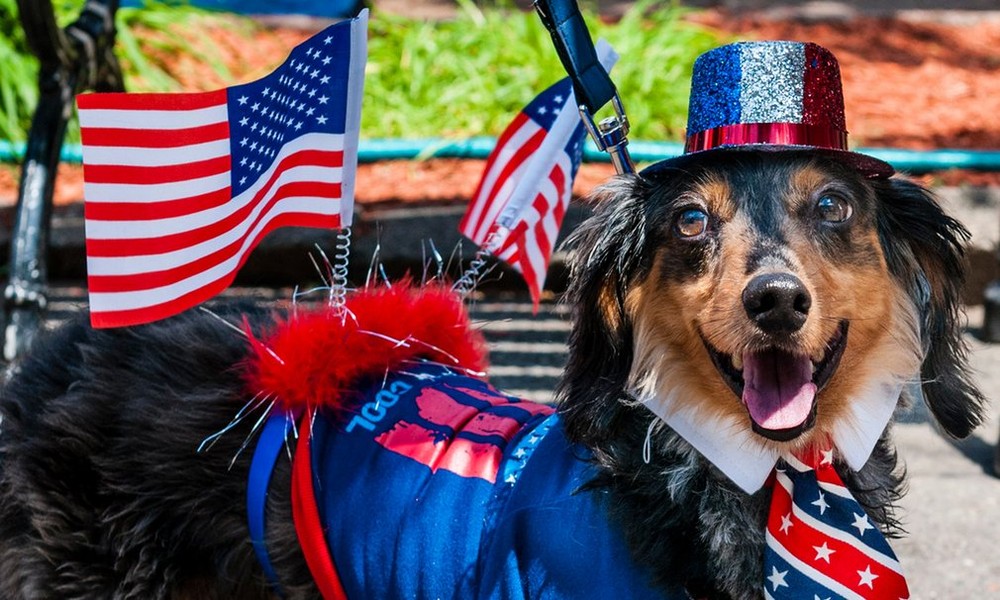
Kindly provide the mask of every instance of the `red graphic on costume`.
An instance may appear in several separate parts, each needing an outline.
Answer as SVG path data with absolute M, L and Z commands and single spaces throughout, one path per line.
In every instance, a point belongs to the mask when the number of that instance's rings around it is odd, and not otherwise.
M 515 402 L 491 389 L 487 391 L 463 387 L 424 388 L 415 399 L 420 422 L 399 421 L 389 430 L 376 437 L 375 441 L 389 451 L 408 457 L 430 468 L 433 472 L 442 469 L 464 477 L 480 478 L 494 484 L 506 446 L 533 416 L 552 414 L 552 407 L 531 403 Z

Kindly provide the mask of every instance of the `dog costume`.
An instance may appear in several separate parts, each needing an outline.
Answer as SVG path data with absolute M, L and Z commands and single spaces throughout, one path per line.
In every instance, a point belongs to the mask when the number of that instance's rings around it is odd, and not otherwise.
M 663 598 L 663 591 L 650 587 L 648 574 L 631 560 L 620 529 L 606 518 L 607 493 L 585 488 L 594 475 L 586 449 L 568 443 L 552 407 L 502 395 L 484 381 L 466 374 L 469 367 L 480 367 L 480 335 L 469 328 L 459 297 L 443 289 L 412 290 L 400 286 L 363 291 L 350 298 L 347 317 L 324 311 L 291 319 L 277 335 L 256 344 L 257 357 L 251 377 L 255 384 L 283 398 L 285 411 L 272 416 L 261 434 L 251 470 L 248 500 L 252 538 L 265 572 L 273 578 L 263 536 L 264 501 L 270 470 L 285 443 L 296 407 L 306 407 L 293 466 L 293 510 L 301 545 L 324 598 L 562 598 L 607 597 L 639 599 Z M 360 357 L 358 346 L 368 344 L 368 357 L 377 357 L 365 372 L 346 375 L 361 392 L 341 397 L 339 380 L 322 381 L 329 363 Z M 450 359 L 451 367 L 419 357 Z M 666 597 L 688 598 L 681 588 Z M 418 333 L 411 326 L 417 322 L 426 325 Z

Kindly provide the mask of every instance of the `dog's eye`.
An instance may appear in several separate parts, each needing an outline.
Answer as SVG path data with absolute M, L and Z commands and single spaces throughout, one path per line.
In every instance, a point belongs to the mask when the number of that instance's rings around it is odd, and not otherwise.
M 709 217 L 705 211 L 698 209 L 687 209 L 682 212 L 678 218 L 676 224 L 676 230 L 682 237 L 691 238 L 697 237 L 701 235 L 707 230 Z
M 816 205 L 817 214 L 823 221 L 833 223 L 840 223 L 845 221 L 851 217 L 853 210 L 851 204 L 839 196 L 827 194 L 820 197 Z

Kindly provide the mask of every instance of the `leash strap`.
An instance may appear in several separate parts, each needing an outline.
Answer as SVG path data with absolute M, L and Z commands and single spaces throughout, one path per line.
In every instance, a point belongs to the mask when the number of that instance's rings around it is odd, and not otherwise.
M 572 80 L 577 100 L 587 107 L 591 113 L 595 113 L 615 97 L 617 91 L 607 72 L 599 61 L 587 27 L 575 0 L 535 0 L 534 5 L 544 25 L 551 35 L 558 54 L 563 65 Z
M 267 494 L 273 470 L 291 424 L 292 416 L 281 413 L 269 417 L 262 430 L 256 446 L 249 473 L 247 492 L 248 525 L 255 554 L 275 594 L 283 598 L 284 594 L 270 560 L 265 538 L 266 506 Z
M 299 541 L 308 566 L 324 600 L 346 600 L 346 595 L 336 570 L 327 544 L 314 493 L 311 445 L 311 413 L 307 412 L 303 417 L 300 426 L 299 437 L 292 468 L 292 493 L 293 519 Z
M 598 149 L 608 153 L 618 174 L 635 173 L 635 166 L 627 150 L 629 125 L 623 104 L 607 71 L 601 64 L 597 56 L 596 50 L 576 0 L 534 0 L 534 6 L 542 22 L 551 35 L 557 52 L 564 67 L 571 79 L 583 123 Z M 610 101 L 616 115 L 595 123 L 593 116 Z

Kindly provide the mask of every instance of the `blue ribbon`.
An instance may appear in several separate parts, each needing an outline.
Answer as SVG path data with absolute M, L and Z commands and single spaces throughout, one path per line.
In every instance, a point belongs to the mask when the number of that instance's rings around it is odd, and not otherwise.
M 265 519 L 267 494 L 271 478 L 276 462 L 289 430 L 293 423 L 293 416 L 282 412 L 278 412 L 269 417 L 262 430 L 256 446 L 249 473 L 247 492 L 247 514 L 249 531 L 254 551 L 262 568 L 276 595 L 284 598 L 277 576 L 271 563 L 267 549 L 265 535 Z

